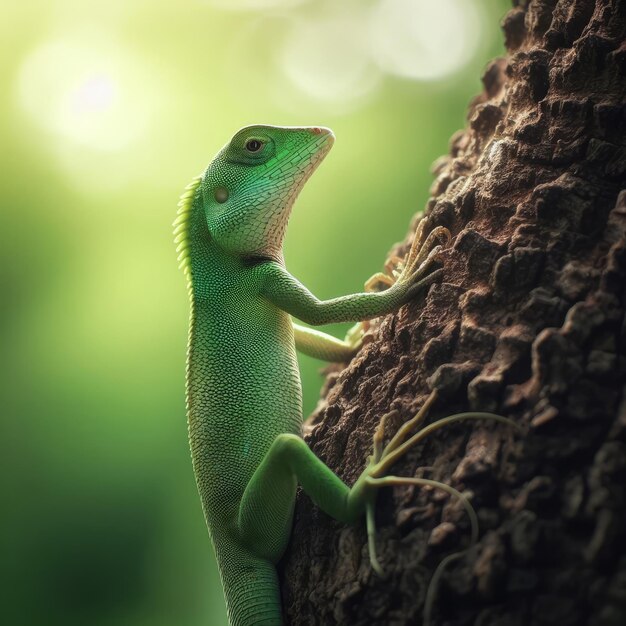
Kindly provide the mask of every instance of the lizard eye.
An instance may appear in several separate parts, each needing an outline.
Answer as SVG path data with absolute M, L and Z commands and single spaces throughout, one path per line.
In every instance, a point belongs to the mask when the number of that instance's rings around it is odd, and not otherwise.
M 263 146 L 265 144 L 261 141 L 257 139 L 250 139 L 246 142 L 245 147 L 248 152 L 254 153 L 258 152 Z

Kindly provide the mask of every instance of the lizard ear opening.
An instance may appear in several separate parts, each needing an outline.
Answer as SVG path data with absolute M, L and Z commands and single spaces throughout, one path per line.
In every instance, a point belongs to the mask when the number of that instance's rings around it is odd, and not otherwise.
M 214 189 L 214 195 L 213 193 L 215 199 L 218 203 L 222 204 L 228 200 L 229 196 L 229 192 L 227 188 L 221 186 Z

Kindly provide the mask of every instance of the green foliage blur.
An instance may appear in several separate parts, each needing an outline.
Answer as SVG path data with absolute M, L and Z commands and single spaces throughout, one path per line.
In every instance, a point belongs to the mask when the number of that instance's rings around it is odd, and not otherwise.
M 446 0 L 428 28 L 429 44 L 412 60 L 410 48 L 393 50 L 394 32 L 374 35 L 371 29 L 421 23 L 408 9 L 427 11 L 431 0 L 210 0 L 146 1 L 29 0 L 4 4 L 0 24 L 1 137 L 0 328 L 3 359 L 1 377 L 2 509 L 0 585 L 2 623 L 14 626 L 193 626 L 226 624 L 221 589 L 194 484 L 186 438 L 183 387 L 188 308 L 183 278 L 177 269 L 171 233 L 178 195 L 238 128 L 249 123 L 328 125 L 335 131 L 338 143 L 297 201 L 285 244 L 288 269 L 322 299 L 358 290 L 369 276 L 379 270 L 391 245 L 405 236 L 411 216 L 426 203 L 432 160 L 446 152 L 450 135 L 463 125 L 467 103 L 480 89 L 479 78 L 486 62 L 503 51 L 498 22 L 510 4 L 508 0 Z M 302 358 L 305 413 L 312 411 L 319 395 L 321 363 Z M 330 329 L 343 336 L 346 326 Z

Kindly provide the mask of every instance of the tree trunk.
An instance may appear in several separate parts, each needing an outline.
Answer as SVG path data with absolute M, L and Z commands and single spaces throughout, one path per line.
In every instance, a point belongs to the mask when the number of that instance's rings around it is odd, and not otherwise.
M 448 483 L 469 497 L 479 516 L 481 540 L 443 571 L 433 609 L 433 624 L 604 626 L 626 624 L 626 318 L 626 159 L 625 150 L 626 0 L 518 0 L 503 21 L 508 57 L 492 61 L 483 76 L 484 92 L 469 106 L 469 127 L 452 137 L 450 154 L 435 163 L 435 179 L 425 214 L 430 227 L 446 225 L 454 237 L 441 258 L 446 277 L 419 300 L 372 324 L 372 340 L 348 366 L 331 373 L 308 440 L 315 453 L 351 485 L 366 464 L 374 430 L 382 415 L 395 408 L 399 419 L 387 425 L 387 436 L 417 411 L 433 388 L 440 392 L 428 420 L 470 409 L 494 412 L 511 418 L 522 427 L 522 434 L 503 424 L 465 421 L 433 433 L 392 468 L 395 475 L 422 476 Z M 469 523 L 462 506 L 443 491 L 408 487 L 381 490 L 377 503 L 378 551 L 386 575 L 380 578 L 369 565 L 364 522 L 349 528 L 326 517 L 305 495 L 298 499 L 292 543 L 280 570 L 286 618 L 290 624 L 399 625 L 422 623 L 425 592 L 437 566 L 446 555 L 469 547 Z M 393 252 L 406 252 L 406 242 Z

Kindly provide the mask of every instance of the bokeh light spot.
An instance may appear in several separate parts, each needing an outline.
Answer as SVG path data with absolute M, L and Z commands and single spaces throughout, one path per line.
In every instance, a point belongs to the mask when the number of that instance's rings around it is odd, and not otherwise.
M 341 15 L 295 22 L 286 37 L 280 56 L 280 63 L 287 77 L 301 92 L 320 101 L 349 105 L 362 100 L 375 89 L 381 76 L 376 66 L 372 64 L 366 52 L 363 27 L 358 14 L 350 15 Z
M 462 69 L 472 58 L 477 51 L 482 34 L 482 22 L 475 0 L 381 0 L 371 11 L 369 26 L 372 57 L 384 71 L 411 79 L 424 80 L 438 79 Z

